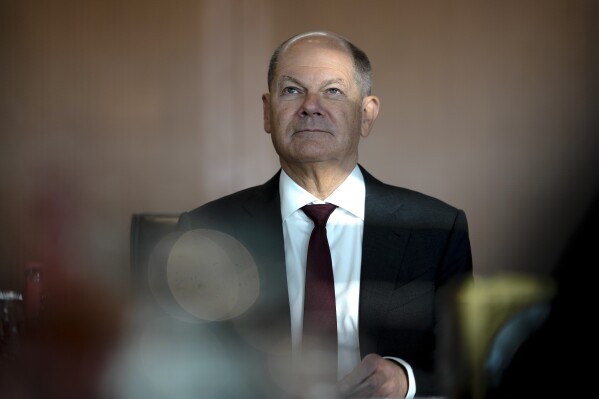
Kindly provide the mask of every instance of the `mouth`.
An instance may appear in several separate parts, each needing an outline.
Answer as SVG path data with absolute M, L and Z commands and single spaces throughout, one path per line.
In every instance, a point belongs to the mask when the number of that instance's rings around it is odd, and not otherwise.
M 326 130 L 315 128 L 305 128 L 307 129 L 302 129 L 296 130 L 294 134 L 303 133 L 326 133 L 331 134 L 331 132 Z

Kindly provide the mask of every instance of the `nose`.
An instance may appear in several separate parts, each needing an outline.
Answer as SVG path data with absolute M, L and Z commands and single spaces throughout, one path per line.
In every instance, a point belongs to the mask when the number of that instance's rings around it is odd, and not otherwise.
M 299 111 L 300 117 L 319 116 L 323 116 L 323 111 L 322 106 L 319 98 L 317 94 L 313 93 L 308 93 L 305 97 L 301 107 Z

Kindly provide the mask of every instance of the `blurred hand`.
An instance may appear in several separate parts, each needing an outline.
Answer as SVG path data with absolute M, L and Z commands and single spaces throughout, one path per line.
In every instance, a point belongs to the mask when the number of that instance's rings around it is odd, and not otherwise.
M 384 358 L 376 354 L 369 354 L 361 361 L 359 365 L 340 381 L 338 387 L 342 398 L 368 398 L 372 397 L 381 398 L 404 398 L 407 393 L 408 387 L 408 380 L 407 375 L 402 366 L 395 362 Z

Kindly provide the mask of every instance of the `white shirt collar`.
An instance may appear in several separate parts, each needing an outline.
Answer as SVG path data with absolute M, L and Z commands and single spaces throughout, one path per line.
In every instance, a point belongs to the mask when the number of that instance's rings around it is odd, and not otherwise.
M 365 206 L 365 185 L 363 176 L 357 165 L 345 180 L 324 202 L 332 203 L 349 212 L 360 219 L 364 220 Z M 283 220 L 305 205 L 313 202 L 322 203 L 321 201 L 296 183 L 281 169 L 279 185 L 280 196 L 281 200 L 281 214 Z

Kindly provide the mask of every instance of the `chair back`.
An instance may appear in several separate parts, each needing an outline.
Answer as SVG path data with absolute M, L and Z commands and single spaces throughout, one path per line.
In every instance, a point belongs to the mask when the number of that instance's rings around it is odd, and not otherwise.
M 180 213 L 168 212 L 160 213 L 136 213 L 132 215 L 130 230 L 130 274 L 131 284 L 136 294 L 144 295 L 149 294 L 148 275 L 148 266 L 152 252 L 159 241 L 169 233 L 174 232 Z

